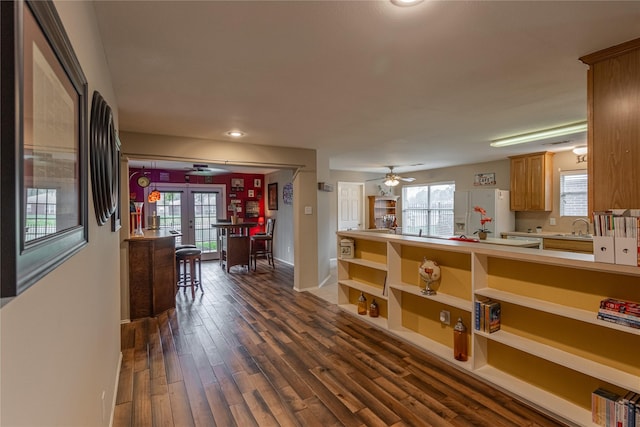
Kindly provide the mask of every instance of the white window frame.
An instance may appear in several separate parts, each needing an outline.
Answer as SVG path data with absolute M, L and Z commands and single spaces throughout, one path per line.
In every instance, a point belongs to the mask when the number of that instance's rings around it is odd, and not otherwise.
M 588 187 L 585 186 L 584 192 L 570 192 L 565 189 L 564 180 L 566 176 L 584 176 L 585 182 L 588 178 L 586 169 L 581 169 L 579 170 L 569 170 L 560 172 L 559 192 L 560 194 L 560 217 L 584 217 L 588 216 Z M 565 200 L 569 197 L 580 197 L 581 195 L 584 200 L 583 212 L 576 215 L 574 211 L 571 215 L 565 213 Z
M 445 181 L 425 184 L 406 185 L 402 187 L 402 230 L 403 234 L 445 237 L 449 237 L 453 235 L 454 225 L 454 203 L 455 181 Z M 450 207 L 436 208 L 432 206 L 431 199 L 431 188 L 437 186 L 445 186 L 452 185 Z M 407 189 L 423 188 L 427 193 L 427 202 L 425 207 L 411 207 L 407 198 Z M 450 219 L 450 225 L 440 223 L 436 224 L 431 222 L 436 216 L 445 220 Z M 424 211 L 424 215 L 416 221 L 416 217 L 415 212 Z M 422 222 L 416 226 L 415 222 Z M 436 232 L 439 230 L 443 231 L 440 233 Z

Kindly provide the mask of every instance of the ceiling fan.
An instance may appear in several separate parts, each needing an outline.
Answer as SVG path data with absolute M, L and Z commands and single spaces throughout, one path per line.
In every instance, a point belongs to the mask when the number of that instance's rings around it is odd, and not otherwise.
M 192 168 L 186 168 L 189 170 L 185 173 L 188 175 L 201 176 L 212 176 L 219 172 L 219 169 L 210 168 L 207 164 L 194 164 Z
M 384 185 L 391 186 L 396 186 L 401 182 L 399 181 L 406 182 L 412 182 L 416 179 L 412 177 L 403 177 L 393 172 L 395 166 L 386 166 L 389 168 L 389 172 L 383 177 L 374 179 L 375 180 L 384 179 Z

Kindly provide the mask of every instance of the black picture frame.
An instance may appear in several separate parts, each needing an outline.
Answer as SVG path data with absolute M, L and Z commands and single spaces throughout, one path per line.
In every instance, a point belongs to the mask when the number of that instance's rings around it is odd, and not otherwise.
M 0 231 L 2 246 L 0 261 L 2 273 L 1 294 L 4 304 L 5 298 L 17 296 L 82 249 L 88 243 L 87 168 L 87 81 L 52 1 L 0 1 L 0 90 L 3 94 L 0 102 L 1 136 L 0 160 L 3 178 L 0 183 L 1 211 Z M 39 199 L 31 198 L 41 190 L 55 194 L 55 212 L 43 221 L 33 217 L 33 205 L 38 212 Z M 68 123 L 54 138 L 47 134 L 49 125 Z M 55 120 L 40 120 L 43 114 L 56 116 Z M 35 233 L 26 225 L 34 224 Z
M 278 184 L 276 183 L 271 183 L 269 184 L 268 185 L 268 209 L 271 210 L 278 210 Z

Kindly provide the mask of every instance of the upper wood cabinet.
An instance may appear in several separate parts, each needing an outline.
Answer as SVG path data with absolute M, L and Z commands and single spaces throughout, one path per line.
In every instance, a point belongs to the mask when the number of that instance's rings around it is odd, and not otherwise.
M 553 157 L 554 153 L 548 152 L 530 154 L 510 157 L 511 161 L 510 176 L 510 209 L 514 211 L 551 211 L 553 207 Z
M 588 176 L 590 212 L 616 208 L 640 208 L 640 38 L 581 57 L 581 61 L 590 66 L 588 73 Z

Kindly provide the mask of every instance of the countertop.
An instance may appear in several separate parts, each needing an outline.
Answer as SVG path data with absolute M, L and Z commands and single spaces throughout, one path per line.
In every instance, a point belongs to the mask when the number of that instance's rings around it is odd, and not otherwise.
M 593 239 L 591 235 L 584 236 L 574 235 L 570 233 L 552 232 L 546 232 L 544 231 L 539 233 L 535 232 L 530 233 L 528 232 L 504 232 L 500 234 L 503 236 L 507 236 L 528 237 L 534 239 L 541 239 L 548 238 L 570 240 L 588 241 L 592 241 Z
M 171 237 L 176 237 L 182 234 L 178 232 L 171 233 L 175 230 L 162 229 L 156 230 L 143 229 L 144 236 L 136 236 L 132 232 L 130 236 L 127 240 L 134 240 L 153 239 L 157 239 Z
M 531 247 L 538 248 L 540 245 L 540 241 L 538 240 L 506 239 L 502 238 L 494 238 L 488 237 L 484 240 L 479 240 L 479 243 L 499 244 L 500 245 L 519 247 Z

